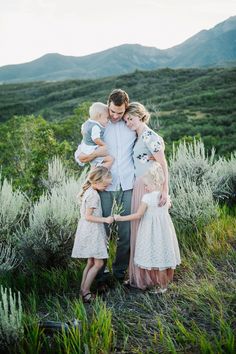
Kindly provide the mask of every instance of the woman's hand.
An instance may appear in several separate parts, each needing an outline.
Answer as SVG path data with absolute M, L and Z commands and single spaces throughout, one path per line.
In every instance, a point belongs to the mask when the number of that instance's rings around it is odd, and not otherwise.
M 148 156 L 148 160 L 155 161 L 156 160 L 154 156 L 153 155 L 149 155 L 151 156 Z
M 160 207 L 164 206 L 167 202 L 168 198 L 168 194 L 164 189 L 161 194 L 158 206 Z
M 167 201 L 168 208 L 169 210 L 172 206 L 172 201 L 169 195 L 168 194 Z
M 109 224 L 113 223 L 114 219 L 114 217 L 113 216 L 109 216 L 105 218 L 105 223 Z

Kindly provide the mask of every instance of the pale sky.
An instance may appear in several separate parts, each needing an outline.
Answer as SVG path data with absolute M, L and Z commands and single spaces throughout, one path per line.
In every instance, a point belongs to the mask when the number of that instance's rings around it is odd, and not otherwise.
M 98 0 L 0 0 L 0 66 L 28 62 L 48 53 L 59 53 L 64 55 L 81 56 L 97 52 L 126 43 L 136 43 L 161 49 L 165 49 L 181 43 L 201 30 L 210 28 L 232 16 L 236 15 L 236 0 Z

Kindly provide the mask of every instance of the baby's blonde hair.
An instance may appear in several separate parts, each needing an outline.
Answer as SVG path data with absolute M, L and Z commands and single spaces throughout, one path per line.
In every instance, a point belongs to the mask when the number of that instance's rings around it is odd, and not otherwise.
M 106 167 L 102 166 L 98 166 L 90 171 L 85 182 L 82 187 L 82 191 L 80 195 L 81 199 L 82 198 L 85 192 L 91 187 L 92 183 L 97 183 L 101 182 L 105 179 L 107 179 L 111 178 L 111 173 Z
M 131 102 L 128 107 L 124 115 L 129 114 L 133 116 L 137 116 L 140 120 L 141 121 L 145 123 L 148 123 L 150 118 L 150 114 L 142 104 L 138 102 Z
M 89 109 L 89 115 L 91 119 L 95 120 L 99 119 L 100 115 L 107 112 L 108 115 L 108 106 L 105 104 L 100 102 L 96 102 L 92 104 Z
M 161 190 L 162 187 L 165 180 L 165 178 L 162 166 L 156 161 L 154 161 L 148 171 L 143 175 L 143 179 L 144 181 L 146 180 L 151 183 L 155 186 L 157 190 Z

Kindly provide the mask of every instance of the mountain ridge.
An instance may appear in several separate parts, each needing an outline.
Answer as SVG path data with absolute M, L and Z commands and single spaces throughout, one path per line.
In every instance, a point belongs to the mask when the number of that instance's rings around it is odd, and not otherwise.
M 136 70 L 153 70 L 166 67 L 175 68 L 194 68 L 224 66 L 232 66 L 236 65 L 236 16 L 233 16 L 208 30 L 202 30 L 178 45 L 171 48 L 162 50 L 154 47 L 149 47 L 138 44 L 124 44 L 117 46 L 95 53 L 80 57 L 63 55 L 58 53 L 48 53 L 32 61 L 26 63 L 9 65 L 0 67 L 0 82 L 3 83 L 37 81 L 57 81 L 69 79 L 93 79 L 130 73 Z

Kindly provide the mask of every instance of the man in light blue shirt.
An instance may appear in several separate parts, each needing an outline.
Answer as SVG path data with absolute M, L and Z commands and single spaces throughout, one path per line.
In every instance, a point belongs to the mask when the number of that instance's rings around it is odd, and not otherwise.
M 112 215 L 111 213 L 114 197 L 118 204 L 122 204 L 123 210 L 122 215 L 127 215 L 131 213 L 131 199 L 134 180 L 133 148 L 136 137 L 136 133 L 128 128 L 122 118 L 129 104 L 129 99 L 128 95 L 125 91 L 118 89 L 111 91 L 108 100 L 108 104 L 110 119 L 110 121 L 104 133 L 104 141 L 107 146 L 109 155 L 114 156 L 114 161 L 111 168 L 112 178 L 112 183 L 105 192 L 100 192 L 100 195 L 104 217 Z M 113 265 L 113 274 L 119 281 L 123 281 L 129 262 L 130 238 L 130 222 L 122 222 L 118 224 L 118 235 L 116 256 Z M 83 162 L 88 162 L 97 157 L 96 150 L 81 161 Z M 105 281 L 108 274 L 103 272 L 99 277 L 99 281 Z M 107 226 L 107 233 L 109 230 Z

